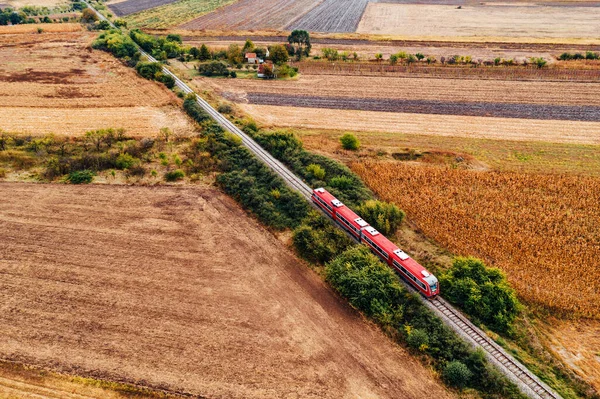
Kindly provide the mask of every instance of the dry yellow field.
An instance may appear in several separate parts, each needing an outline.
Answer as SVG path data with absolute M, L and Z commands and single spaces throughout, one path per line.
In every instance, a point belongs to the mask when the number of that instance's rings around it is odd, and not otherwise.
M 123 65 L 112 56 L 104 52 L 92 50 L 89 46 L 96 34 L 85 32 L 65 32 L 57 33 L 0 35 L 0 129 L 12 132 L 31 134 L 51 133 L 69 135 L 80 135 L 90 130 L 105 128 L 125 128 L 129 134 L 136 136 L 155 136 L 162 127 L 169 127 L 177 134 L 190 134 L 194 129 L 181 110 L 176 96 L 159 84 L 141 78 L 131 69 Z
M 600 318 L 600 304 L 597 299 L 600 288 L 600 237 L 598 230 L 600 223 L 600 178 L 580 176 L 483 172 L 432 166 L 419 166 L 401 162 L 384 162 L 369 161 L 354 163 L 350 165 L 382 199 L 397 203 L 425 234 L 453 253 L 466 256 L 471 255 L 479 257 L 507 272 L 508 279 L 523 299 L 532 304 L 539 304 L 560 314 L 578 317 Z
M 357 33 L 371 34 L 396 35 L 406 37 L 416 37 L 423 39 L 441 37 L 473 37 L 522 38 L 562 39 L 566 38 L 581 39 L 598 39 L 599 32 L 600 7 L 567 7 L 539 6 L 528 3 L 496 4 L 491 3 L 472 6 L 466 5 L 459 9 L 453 5 L 402 4 L 376 3 L 369 3 L 358 26 Z
M 76 23 L 59 23 L 55 24 L 27 24 L 4 26 L 0 26 L 0 35 L 13 35 L 18 34 L 33 33 L 38 34 L 38 28 L 42 28 L 45 33 L 75 32 L 83 31 L 83 25 Z
M 237 104 L 241 109 L 266 126 L 273 127 L 299 127 L 313 129 L 328 129 L 367 132 L 380 132 L 448 137 L 478 138 L 502 140 L 533 141 L 563 143 L 592 144 L 600 144 L 600 123 L 592 122 L 540 120 L 446 115 L 433 115 L 367 111 L 291 107 L 243 104 Z
M 50 8 L 62 5 L 69 2 L 66 0 L 3 0 L 3 2 L 14 8 L 20 8 L 26 6 L 31 6 L 46 7 Z

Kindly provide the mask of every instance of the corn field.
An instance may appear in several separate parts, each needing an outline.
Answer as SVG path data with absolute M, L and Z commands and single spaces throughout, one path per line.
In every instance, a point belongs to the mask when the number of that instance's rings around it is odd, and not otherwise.
M 600 201 L 600 179 L 580 176 L 484 172 L 428 166 L 417 166 L 403 163 L 367 161 L 350 165 L 381 198 L 398 204 L 426 235 L 456 254 L 477 256 L 506 271 L 510 282 L 525 301 L 541 305 L 561 315 L 600 318 Z

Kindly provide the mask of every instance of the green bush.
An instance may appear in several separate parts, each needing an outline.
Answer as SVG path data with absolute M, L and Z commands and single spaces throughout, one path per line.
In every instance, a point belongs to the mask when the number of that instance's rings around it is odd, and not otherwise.
M 171 75 L 162 73 L 163 72 L 160 72 L 155 75 L 155 79 L 160 82 L 164 84 L 167 88 L 172 89 L 175 85 L 175 80 Z
M 177 170 L 170 171 L 166 173 L 165 174 L 165 180 L 171 182 L 177 181 L 178 180 L 182 180 L 185 176 L 185 175 L 184 171 L 180 169 L 175 169 Z
M 459 361 L 451 361 L 445 366 L 443 373 L 443 380 L 450 385 L 461 389 L 465 387 L 473 375 L 466 365 Z
M 385 235 L 393 235 L 400 226 L 406 214 L 394 204 L 375 200 L 369 200 L 354 209 L 365 220 L 380 232 Z
M 488 268 L 481 260 L 473 258 L 459 258 L 455 259 L 451 268 L 439 276 L 441 290 L 447 300 L 463 309 L 468 314 L 482 322 L 495 331 L 503 333 L 511 333 L 513 323 L 520 310 L 520 305 L 514 291 L 509 285 L 504 274 L 498 268 Z
M 109 52 L 118 58 L 125 58 L 131 60 L 134 64 L 139 59 L 141 54 L 133 41 L 118 30 L 111 30 L 101 33 L 97 39 L 93 42 L 92 47 L 98 49 Z
M 93 179 L 95 174 L 92 171 L 88 170 L 81 170 L 79 171 L 74 171 L 69 174 L 67 180 L 72 184 L 87 184 L 91 183 Z
M 423 351 L 428 348 L 429 339 L 426 331 L 419 329 L 412 329 L 408 334 L 406 339 L 408 346 L 414 349 Z
M 121 170 L 128 169 L 139 163 L 139 160 L 129 154 L 125 153 L 126 154 L 121 154 L 116 158 L 115 165 L 117 168 Z
M 160 63 L 154 62 L 149 62 L 139 61 L 135 67 L 135 68 L 139 75 L 147 79 L 151 80 L 155 79 L 155 76 L 162 71 L 162 67 Z
M 316 164 L 311 164 L 306 167 L 306 170 L 308 174 L 308 175 L 315 179 L 322 180 L 325 178 L 325 171 L 320 165 Z
M 301 256 L 311 262 L 323 264 L 330 261 L 353 244 L 353 242 L 345 233 L 335 226 L 328 220 L 316 211 L 311 211 L 308 217 L 303 220 L 301 225 L 294 230 L 293 237 L 293 242 L 295 247 Z
M 353 134 L 347 133 L 340 138 L 341 145 L 342 144 L 343 149 L 355 151 L 359 149 L 360 144 L 358 139 Z

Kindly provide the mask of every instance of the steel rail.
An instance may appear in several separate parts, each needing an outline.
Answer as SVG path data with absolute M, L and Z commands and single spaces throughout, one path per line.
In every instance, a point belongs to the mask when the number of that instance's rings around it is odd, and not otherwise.
M 425 305 L 441 318 L 444 322 L 474 347 L 479 347 L 483 349 L 486 357 L 525 393 L 533 399 L 561 399 L 561 397 L 524 366 L 466 318 L 462 313 L 453 307 L 439 296 L 430 300 L 424 299 Z M 198 95 L 184 82 L 163 65 L 162 72 L 172 77 L 175 81 L 176 86 L 186 94 L 194 94 L 198 105 L 202 108 L 224 129 L 239 137 L 248 149 L 276 173 L 293 189 L 297 191 L 309 201 L 313 190 L 300 178 L 264 149 L 250 137 L 215 109 L 206 101 Z M 89 4 L 87 0 L 83 0 L 98 16 L 102 20 L 108 21 L 111 26 L 116 28 L 112 22 L 107 19 Z M 138 46 L 142 55 L 152 62 L 157 62 L 157 60 Z M 409 284 L 401 278 L 404 285 L 413 292 L 418 292 Z

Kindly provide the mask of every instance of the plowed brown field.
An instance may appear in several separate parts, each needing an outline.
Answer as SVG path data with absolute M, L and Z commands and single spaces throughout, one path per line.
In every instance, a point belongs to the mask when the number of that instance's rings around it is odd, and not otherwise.
M 125 128 L 131 135 L 156 135 L 160 128 L 167 126 L 182 134 L 191 132 L 191 125 L 177 106 L 177 99 L 172 93 L 155 83 L 141 78 L 131 69 L 126 67 L 109 54 L 99 51 L 92 51 L 88 46 L 96 35 L 92 33 L 73 32 L 63 33 L 0 35 L 0 129 L 31 134 L 48 133 L 78 135 L 90 130 L 104 128 Z
M 288 252 L 287 248 L 250 218 L 231 199 L 210 188 L 40 185 L 0 183 L 0 298 L 0 351 L 1 357 L 97 377 L 129 381 L 212 398 L 300 397 L 305 398 L 399 398 L 450 397 L 426 368 L 395 345 L 376 328 L 366 322 L 324 285 L 320 278 Z
M 597 300 L 600 289 L 600 231 L 600 179 L 580 176 L 480 172 L 467 170 L 409 165 L 401 162 L 371 162 L 356 163 L 351 166 L 379 196 L 402 207 L 425 234 L 456 254 L 477 256 L 506 271 L 509 279 L 521 297 L 532 303 L 537 303 L 565 315 L 600 318 L 600 305 Z

